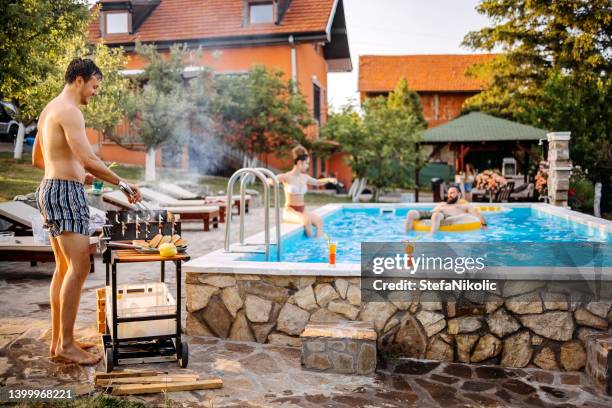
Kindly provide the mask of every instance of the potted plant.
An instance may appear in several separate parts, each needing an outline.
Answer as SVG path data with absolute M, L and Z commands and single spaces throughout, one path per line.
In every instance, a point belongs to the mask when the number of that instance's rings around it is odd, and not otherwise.
M 548 179 L 548 166 L 546 162 L 541 162 L 537 173 L 535 177 L 535 188 L 541 200 L 543 197 L 545 202 L 548 197 L 547 185 Z
M 594 195 L 594 185 L 581 168 L 577 166 L 572 169 L 569 182 L 568 199 L 568 204 L 573 210 L 591 214 L 593 213 Z
M 483 190 L 487 192 L 489 196 L 489 202 L 492 202 L 494 194 L 503 186 L 507 184 L 507 181 L 501 174 L 498 170 L 489 169 L 482 172 L 477 175 L 475 179 L 477 188 Z

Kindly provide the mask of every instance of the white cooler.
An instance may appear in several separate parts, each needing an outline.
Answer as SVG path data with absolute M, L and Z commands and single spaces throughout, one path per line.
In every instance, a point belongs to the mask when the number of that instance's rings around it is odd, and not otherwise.
M 170 293 L 165 283 L 158 282 L 154 283 L 134 284 L 117 285 L 117 317 L 140 317 L 156 315 L 172 314 L 176 313 L 176 301 Z M 171 335 L 176 333 L 176 319 L 170 319 L 136 322 L 126 322 L 118 324 L 118 337 L 113 333 L 111 287 L 106 286 L 106 318 L 112 337 L 120 339 L 138 337 Z

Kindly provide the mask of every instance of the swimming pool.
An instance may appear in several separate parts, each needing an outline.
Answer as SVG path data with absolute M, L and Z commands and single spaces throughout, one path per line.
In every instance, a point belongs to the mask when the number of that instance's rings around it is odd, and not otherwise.
M 429 210 L 433 207 L 414 206 L 394 207 L 390 206 L 380 207 L 345 206 L 328 213 L 324 219 L 326 232 L 331 239 L 338 242 L 337 255 L 337 263 L 358 264 L 361 260 L 361 242 L 400 242 L 405 240 L 421 242 L 427 242 L 512 243 L 562 243 L 593 242 L 612 243 L 612 233 L 602 228 L 591 226 L 529 206 L 514 207 L 510 206 L 503 207 L 504 211 L 494 212 L 483 212 L 489 228 L 467 232 L 439 232 L 435 234 L 411 231 L 407 234 L 404 230 L 404 222 L 407 212 L 412 209 Z M 282 261 L 290 262 L 327 263 L 327 243 L 325 239 L 314 239 L 306 237 L 301 228 L 283 237 L 282 246 Z M 248 254 L 241 258 L 242 261 L 265 261 L 264 254 Z M 541 252 L 542 245 L 533 245 L 531 249 L 534 253 Z M 525 250 L 529 251 L 530 247 L 526 245 Z
M 546 337 L 557 350 L 568 340 L 581 341 L 574 322 L 590 307 L 612 300 L 612 269 L 611 254 L 612 222 L 545 204 L 503 204 L 504 212 L 485 215 L 491 228 L 482 232 L 429 234 L 403 232 L 403 220 L 410 209 L 430 209 L 433 204 L 330 204 L 314 210 L 325 220 L 328 233 L 338 244 L 337 265 L 328 265 L 325 239 L 307 239 L 300 224 L 281 224 L 282 260 L 276 261 L 273 247 L 269 263 L 262 259 L 264 232 L 248 237 L 245 245 L 233 243 L 230 252 L 220 249 L 184 263 L 188 333 L 196 335 L 203 333 L 232 338 L 241 327 L 249 327 L 249 314 L 235 308 L 259 307 L 266 316 L 252 330 L 270 327 L 275 329 L 256 341 L 299 346 L 301 333 L 310 322 L 332 322 L 345 319 L 370 322 L 377 331 L 382 349 L 402 330 L 406 350 L 418 347 L 410 357 L 440 359 L 427 353 L 444 342 L 438 332 L 458 332 L 462 321 L 482 322 L 484 313 L 499 316 L 509 313 L 517 315 L 514 338 L 535 335 Z M 381 272 L 369 267 L 367 257 L 372 253 L 386 257 L 386 249 L 406 251 L 405 239 L 417 240 L 414 246 L 419 253 L 426 245 L 434 246 L 434 256 L 413 258 L 435 262 L 444 255 L 444 266 L 423 267 L 413 276 L 410 270 L 392 266 Z M 553 260 L 568 259 L 566 247 L 589 248 L 595 242 L 606 251 L 607 260 L 594 266 L 583 263 L 543 266 L 520 263 L 522 259 L 542 258 L 542 248 L 553 249 Z M 496 253 L 518 255 L 519 262 L 505 262 L 497 266 L 485 258 L 485 269 L 462 272 L 458 268 L 468 268 L 468 258 L 454 257 L 449 270 L 446 266 L 446 249 L 463 245 L 480 255 L 490 249 Z M 458 361 L 451 345 L 443 344 L 449 351 L 443 358 Z M 445 289 L 441 283 L 461 283 L 461 289 Z M 479 336 L 489 332 L 488 325 L 477 323 Z M 379 289 L 376 283 L 406 285 Z M 363 242 L 370 242 L 363 245 L 364 262 L 359 258 Z M 380 250 L 373 241 L 385 241 Z M 555 247 L 566 245 L 555 253 Z M 420 283 L 428 284 L 423 290 Z
M 501 248 L 507 247 L 508 242 L 517 245 L 524 243 L 585 242 L 603 242 L 609 249 L 612 242 L 612 222 L 548 204 L 503 204 L 504 211 L 500 213 L 488 213 L 484 215 L 491 227 L 485 230 L 462 233 L 441 233 L 434 235 L 413 232 L 406 234 L 403 230 L 403 219 L 410 209 L 428 210 L 432 208 L 432 204 L 328 204 L 314 211 L 325 220 L 327 233 L 338 242 L 337 264 L 331 267 L 327 262 L 326 240 L 304 237 L 303 226 L 283 223 L 281 227 L 282 247 L 281 263 L 275 259 L 275 248 L 270 249 L 270 261 L 266 262 L 263 253 L 264 232 L 247 237 L 245 247 L 234 241 L 229 252 L 220 249 L 187 262 L 184 266 L 185 272 L 200 273 L 311 276 L 360 277 L 362 273 L 360 259 L 361 242 L 381 241 L 396 242 L 418 238 L 418 242 L 435 242 L 442 243 L 463 242 L 480 243 Z M 516 279 L 550 278 L 550 276 L 562 276 L 566 279 L 583 276 L 573 268 L 568 268 L 564 271 L 527 267 L 517 268 L 506 263 L 512 269 L 511 274 Z M 483 276 L 498 277 L 508 273 L 508 267 L 501 269 L 489 268 Z M 606 280 L 612 280 L 612 267 L 606 267 L 604 273 Z M 525 253 L 530 250 L 537 255 L 536 245 L 524 245 Z M 593 271 L 591 266 L 586 272 Z

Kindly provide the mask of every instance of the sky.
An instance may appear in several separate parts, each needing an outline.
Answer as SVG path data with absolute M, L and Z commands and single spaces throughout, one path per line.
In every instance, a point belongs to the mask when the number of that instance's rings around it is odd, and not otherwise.
M 357 90 L 359 55 L 450 54 L 467 54 L 475 52 L 460 45 L 465 35 L 470 31 L 477 30 L 488 25 L 489 20 L 475 11 L 478 0 L 343 0 L 353 67 L 353 71 L 349 73 L 328 73 L 328 101 L 331 108 L 336 109 L 352 101 L 356 102 L 360 99 Z

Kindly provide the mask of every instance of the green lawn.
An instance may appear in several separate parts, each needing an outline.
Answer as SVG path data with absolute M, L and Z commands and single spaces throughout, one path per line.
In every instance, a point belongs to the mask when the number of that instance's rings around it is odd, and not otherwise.
M 22 160 L 14 160 L 12 152 L 0 152 L 0 202 L 12 200 L 16 195 L 28 194 L 35 191 L 43 176 L 43 171 L 32 166 L 31 161 L 31 156 L 25 153 Z M 140 179 L 144 173 L 142 168 L 136 167 L 119 166 L 113 169 L 119 175 L 129 180 L 135 181 Z
M 31 155 L 24 154 L 23 160 L 14 160 L 12 152 L 0 152 L 0 202 L 12 200 L 17 195 L 27 194 L 35 191 L 43 176 L 43 172 L 31 165 Z M 206 186 L 210 194 L 216 194 L 220 191 L 226 192 L 228 179 L 223 177 L 205 176 L 200 178 L 200 184 L 203 190 Z M 144 179 L 144 168 L 133 166 L 118 166 L 113 169 L 118 175 L 132 182 L 137 182 Z M 350 202 L 349 198 L 341 198 L 319 194 L 306 194 L 306 205 L 323 205 L 329 203 Z M 177 180 L 185 177 L 183 172 L 164 169 L 163 176 Z M 263 189 L 261 183 L 249 185 L 249 189 L 255 189 L 262 195 Z M 239 182 L 235 187 L 235 193 L 239 192 Z
M 24 155 L 24 160 L 14 160 L 12 152 L 0 152 L 0 202 L 12 200 L 14 196 L 25 194 L 35 191 L 43 176 L 43 171 L 32 166 L 30 155 Z
M 121 398 L 109 396 L 102 394 L 94 396 L 89 396 L 81 397 L 68 401 L 42 401 L 38 402 L 24 403 L 18 406 L 33 408 L 115 408 L 145 408 L 149 405 L 140 402 L 134 401 L 128 398 Z M 173 406 L 169 400 L 167 400 L 164 406 L 169 407 Z

